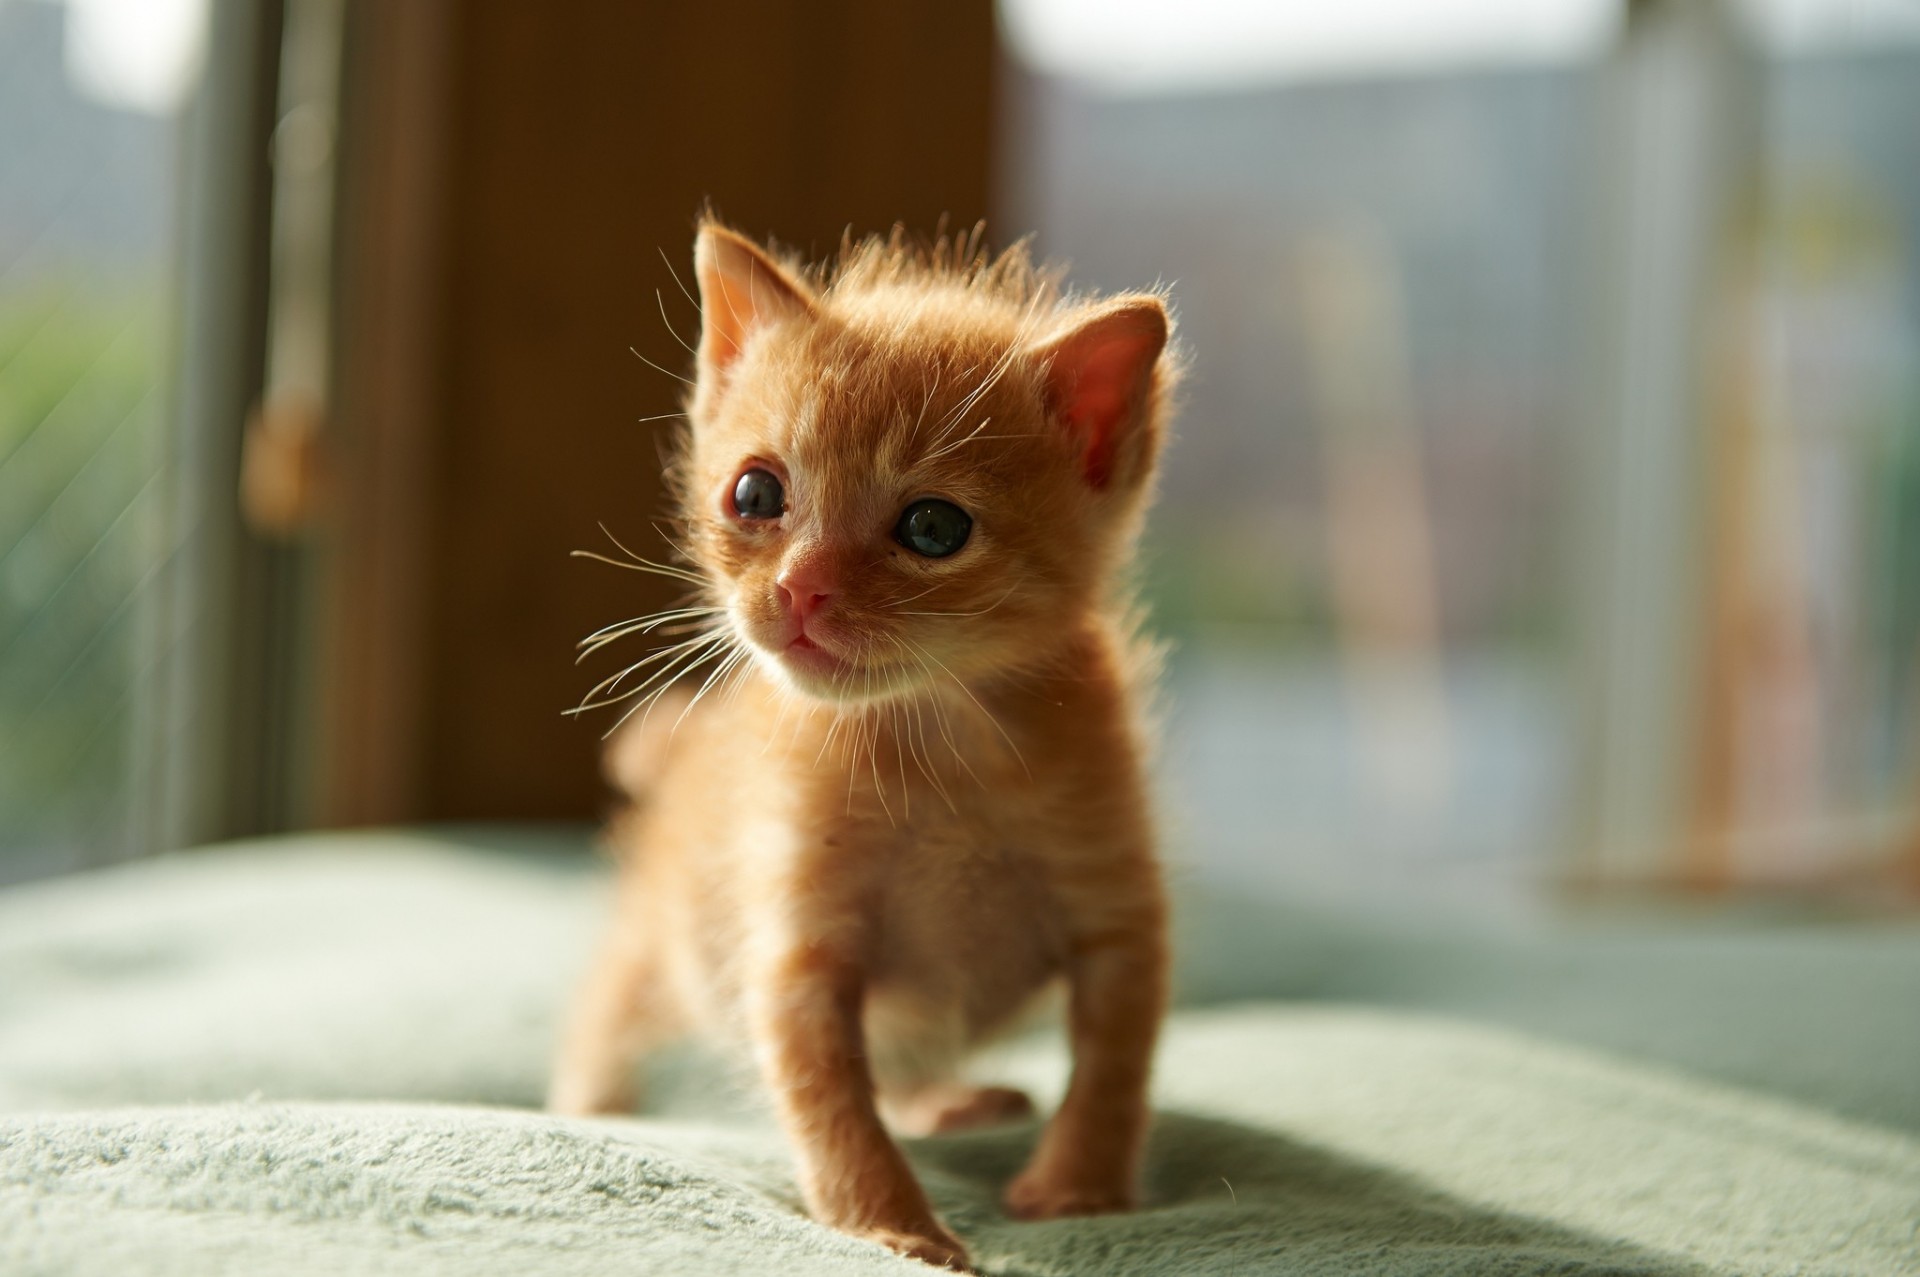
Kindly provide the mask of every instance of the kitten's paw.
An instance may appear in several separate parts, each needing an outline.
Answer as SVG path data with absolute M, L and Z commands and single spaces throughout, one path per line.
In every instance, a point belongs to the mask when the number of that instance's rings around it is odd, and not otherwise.
M 1025 1092 L 1009 1087 L 989 1086 L 972 1089 L 956 1095 L 933 1115 L 931 1133 L 942 1134 L 1026 1120 L 1034 1115 L 1035 1109 L 1032 1100 Z
M 933 1227 L 925 1231 L 913 1231 L 879 1228 L 870 1228 L 860 1231 L 857 1235 L 905 1256 L 948 1271 L 972 1274 L 970 1259 L 962 1243 L 941 1228 Z
M 978 1087 L 944 1086 L 918 1094 L 888 1107 L 887 1114 L 890 1124 L 903 1134 L 917 1137 L 952 1133 L 1025 1120 L 1034 1116 L 1034 1105 L 1025 1092 L 1013 1088 L 996 1086 Z
M 578 1077 L 556 1076 L 551 1084 L 546 1101 L 546 1111 L 563 1116 L 599 1116 L 628 1114 L 634 1110 L 637 1098 L 632 1086 L 607 1084 L 603 1080 Z
M 1009 1214 L 1019 1219 L 1033 1221 L 1065 1217 L 1128 1212 L 1137 1205 L 1136 1195 L 1130 1182 L 1116 1179 L 1109 1174 L 1064 1175 L 1030 1167 L 1014 1179 L 1003 1194 L 1003 1203 Z

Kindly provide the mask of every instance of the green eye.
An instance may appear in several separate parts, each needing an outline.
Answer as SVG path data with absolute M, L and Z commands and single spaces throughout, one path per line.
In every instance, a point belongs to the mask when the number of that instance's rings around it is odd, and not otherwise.
M 949 502 L 933 498 L 927 498 L 911 503 L 903 513 L 895 530 L 895 536 L 899 543 L 925 557 L 938 558 L 949 556 L 964 546 L 970 534 L 972 519 L 966 512 Z

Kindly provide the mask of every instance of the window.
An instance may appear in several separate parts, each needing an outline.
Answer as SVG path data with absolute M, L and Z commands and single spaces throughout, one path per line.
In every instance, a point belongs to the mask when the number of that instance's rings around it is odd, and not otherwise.
M 0 881 L 115 859 L 136 842 L 136 751 L 149 683 L 166 642 L 150 603 L 174 544 L 165 471 L 171 388 L 181 107 L 193 85 L 203 15 L 189 2 L 0 0 Z
M 1920 635 L 1920 150 L 1920 23 L 1912 6 L 1801 1 L 1616 5 L 1602 0 L 1158 5 L 1005 0 L 1013 51 L 1008 219 L 1101 288 L 1169 282 L 1194 363 L 1149 545 L 1156 619 L 1179 643 L 1169 764 L 1179 841 L 1208 873 L 1311 892 L 1527 902 L 1541 880 L 1798 888 L 1885 883 L 1913 818 Z

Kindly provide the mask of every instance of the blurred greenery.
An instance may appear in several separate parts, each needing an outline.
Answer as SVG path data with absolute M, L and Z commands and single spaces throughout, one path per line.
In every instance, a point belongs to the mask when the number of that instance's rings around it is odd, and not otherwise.
M 129 724 L 141 672 L 153 655 L 138 650 L 141 590 L 162 552 L 159 496 L 165 329 L 159 281 L 118 279 L 104 286 L 78 270 L 0 295 L 0 851 L 9 857 L 71 866 L 98 860 L 121 835 L 127 791 Z
M 1879 721 L 1869 725 L 1875 734 L 1876 760 L 1883 771 L 1895 772 L 1895 786 L 1907 779 L 1895 771 L 1902 766 L 1905 726 L 1920 719 L 1920 396 L 1910 396 L 1894 410 L 1887 428 L 1879 432 L 1868 473 L 1875 478 L 1866 495 L 1867 512 L 1875 533 L 1868 541 L 1867 580 L 1883 584 L 1881 589 L 1869 590 L 1870 632 L 1874 648 L 1891 656 L 1889 694 L 1880 710 Z
M 1274 546 L 1287 540 L 1246 528 L 1232 518 L 1204 521 L 1190 518 L 1153 523 L 1142 547 L 1141 592 L 1151 610 L 1154 632 L 1179 644 L 1200 639 L 1275 650 L 1326 645 L 1332 639 L 1334 620 L 1323 571 L 1319 567 L 1320 541 L 1314 536 L 1292 554 L 1276 553 Z

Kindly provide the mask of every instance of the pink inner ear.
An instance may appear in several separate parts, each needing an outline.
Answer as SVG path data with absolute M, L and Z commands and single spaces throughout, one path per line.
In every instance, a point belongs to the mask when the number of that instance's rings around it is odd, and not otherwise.
M 737 358 L 753 328 L 808 310 L 809 302 L 783 272 L 751 244 L 730 233 L 708 229 L 696 245 L 696 276 L 700 290 L 703 321 L 699 358 L 703 375 L 719 375 Z
M 701 274 L 701 286 L 704 324 L 701 354 L 710 371 L 720 372 L 733 362 L 745 346 L 748 332 L 767 318 L 761 311 L 777 311 L 778 285 L 766 276 L 756 281 L 752 261 L 727 262 L 736 274 L 720 268 Z
M 1140 416 L 1154 365 L 1166 341 L 1166 320 L 1158 304 L 1143 303 L 1097 317 L 1055 343 L 1047 377 L 1048 403 L 1056 415 L 1083 441 L 1083 471 L 1090 485 L 1103 489 L 1111 479 L 1120 443 Z

